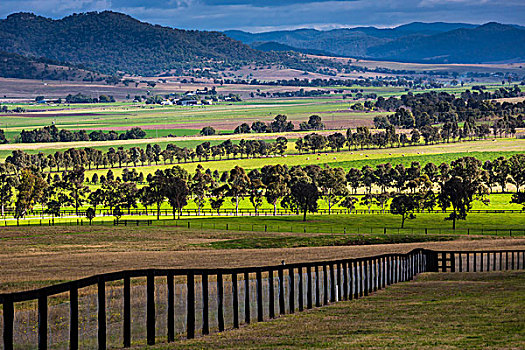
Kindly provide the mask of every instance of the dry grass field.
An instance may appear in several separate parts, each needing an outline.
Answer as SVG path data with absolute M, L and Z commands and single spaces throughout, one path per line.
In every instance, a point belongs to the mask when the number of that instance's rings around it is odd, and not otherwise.
M 204 230 L 191 230 L 168 226 L 136 227 L 104 227 L 100 226 L 58 227 L 44 228 L 37 227 L 3 228 L 0 232 L 0 292 L 24 290 L 101 273 L 129 269 L 152 268 L 198 268 L 235 267 L 279 264 L 284 259 L 287 263 L 358 257 L 391 252 L 406 252 L 417 247 L 423 247 L 431 249 L 508 249 L 525 247 L 525 239 L 466 237 L 454 237 L 453 241 L 397 244 L 326 247 L 255 249 L 207 249 L 205 243 L 238 238 L 281 237 L 293 235 L 289 233 L 244 232 Z M 294 233 L 293 237 L 312 236 Z
M 519 349 L 525 348 L 524 315 L 525 272 L 514 272 L 421 274 L 412 281 L 395 284 L 362 299 L 342 302 L 292 315 L 287 315 L 269 322 L 259 323 L 197 339 L 157 345 L 155 349 L 361 349 Z

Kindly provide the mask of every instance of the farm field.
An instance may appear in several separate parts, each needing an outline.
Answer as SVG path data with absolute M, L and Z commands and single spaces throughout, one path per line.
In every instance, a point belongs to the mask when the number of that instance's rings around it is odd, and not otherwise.
M 288 263 L 368 256 L 391 252 L 406 252 L 416 247 L 423 247 L 440 250 L 461 249 L 467 250 L 480 249 L 522 249 L 525 244 L 525 238 L 484 236 L 404 234 L 389 241 L 381 234 L 348 235 L 346 244 L 332 245 L 334 241 L 342 242 L 340 235 L 297 232 L 257 232 L 177 227 L 173 225 L 147 227 L 101 226 L 8 227 L 0 229 L 0 272 L 2 276 L 0 291 L 26 290 L 101 273 L 128 269 L 149 267 L 192 268 L 213 268 L 280 264 L 283 259 Z M 263 249 L 257 248 L 256 241 L 273 241 L 273 245 Z M 231 244 L 230 240 L 244 240 L 243 250 Z M 289 244 L 294 240 L 300 244 Z
M 367 125 L 371 126 L 374 117 L 386 113 L 376 111 L 366 112 L 350 110 L 351 105 L 363 100 L 342 99 L 342 94 L 332 94 L 324 97 L 251 99 L 241 102 L 228 103 L 224 102 L 209 106 L 194 106 L 190 107 L 172 106 L 146 105 L 128 102 L 120 102 L 109 104 L 65 104 L 49 106 L 25 103 L 4 103 L 10 109 L 20 107 L 25 109 L 25 113 L 15 113 L 3 114 L 0 125 L 11 139 L 23 129 L 32 129 L 54 124 L 60 129 L 113 130 L 122 131 L 138 125 L 147 131 L 147 138 L 162 137 L 172 134 L 179 136 L 195 134 L 204 126 L 211 126 L 222 132 L 231 132 L 243 122 L 251 123 L 257 120 L 269 121 L 279 114 L 285 114 L 297 127 L 301 121 L 306 121 L 309 115 L 319 114 L 329 130 Z M 329 87 L 320 89 L 332 90 L 336 89 L 349 90 L 356 89 L 363 90 L 363 94 L 372 93 L 386 98 L 406 93 L 405 89 L 394 87 Z M 242 86 L 242 89 L 255 90 L 260 89 L 264 92 L 279 91 L 296 91 L 297 87 L 268 87 L 258 86 Z M 434 89 L 436 91 L 446 91 L 450 93 L 461 93 L 472 86 L 466 85 L 462 87 L 454 87 Z M 184 86 L 185 91 L 202 87 L 197 84 Z M 500 86 L 487 84 L 488 92 Z M 425 92 L 430 90 L 421 90 L 414 93 Z M 217 87 L 220 94 L 222 87 Z
M 224 171 L 228 171 L 237 165 L 247 170 L 260 169 L 265 165 L 278 164 L 285 164 L 289 166 L 314 164 L 322 166 L 326 164 L 332 167 L 341 167 L 347 170 L 352 167 L 360 168 L 364 165 L 374 166 L 378 164 L 386 163 L 410 165 L 411 161 L 418 161 L 423 165 L 430 161 L 436 164 L 449 161 L 465 156 L 473 156 L 483 161 L 492 160 L 500 156 L 508 157 L 517 153 L 522 153 L 525 149 L 525 140 L 513 139 L 497 139 L 491 140 L 421 146 L 395 148 L 391 149 L 379 149 L 343 151 L 335 153 L 329 152 L 321 152 L 317 154 L 309 154 L 297 155 L 297 151 L 293 149 L 293 142 L 288 143 L 288 154 L 284 157 L 276 157 L 241 159 L 227 159 L 204 162 L 183 163 L 179 165 L 192 173 L 200 163 L 205 169 Z M 146 175 L 160 169 L 174 166 L 170 164 L 166 165 L 160 164 L 136 168 L 141 171 Z M 86 170 L 86 176 L 92 176 L 97 170 Z M 112 169 L 116 176 L 121 174 L 121 169 Z M 107 172 L 98 170 L 99 174 Z
M 415 280 L 390 286 L 363 299 L 341 302 L 321 308 L 282 317 L 273 321 L 256 324 L 194 340 L 187 340 L 167 345 L 157 345 L 154 349 L 266 349 L 270 348 L 309 349 L 393 348 L 397 349 L 416 348 L 420 349 L 449 348 L 475 349 L 484 348 L 521 348 L 525 345 L 522 325 L 525 321 L 522 310 L 525 306 L 523 297 L 525 282 L 525 274 L 521 272 L 487 272 L 483 273 L 427 273 L 417 276 Z

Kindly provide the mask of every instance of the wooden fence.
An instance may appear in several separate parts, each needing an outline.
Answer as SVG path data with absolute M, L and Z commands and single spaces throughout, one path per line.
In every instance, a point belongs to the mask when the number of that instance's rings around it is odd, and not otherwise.
M 420 272 L 488 271 L 518 269 L 524 269 L 525 250 L 469 252 L 451 252 L 416 249 L 406 254 L 387 254 L 360 258 L 270 266 L 223 269 L 163 269 L 131 270 L 99 275 L 30 291 L 0 294 L 0 302 L 3 306 L 2 335 L 5 350 L 17 348 L 87 348 L 130 347 L 132 343 L 153 345 L 158 341 L 172 342 L 180 338 L 194 338 L 200 330 L 202 335 L 231 328 L 237 328 L 243 323 L 257 322 L 339 301 L 359 298 L 391 284 L 410 280 Z

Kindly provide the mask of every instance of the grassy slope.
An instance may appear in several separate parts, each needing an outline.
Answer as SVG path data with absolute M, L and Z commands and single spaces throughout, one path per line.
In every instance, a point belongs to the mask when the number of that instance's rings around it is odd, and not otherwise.
M 408 348 L 427 349 L 459 348 L 466 349 L 497 348 L 523 348 L 525 344 L 525 315 L 522 311 L 525 307 L 525 274 L 521 272 L 427 274 L 418 276 L 416 280 L 391 286 L 366 298 L 336 304 L 306 312 L 286 316 L 270 322 L 254 324 L 240 329 L 213 335 L 194 340 L 158 345 L 156 349 L 199 349 L 203 348 L 226 349 L 320 349 L 387 348 L 404 349 Z

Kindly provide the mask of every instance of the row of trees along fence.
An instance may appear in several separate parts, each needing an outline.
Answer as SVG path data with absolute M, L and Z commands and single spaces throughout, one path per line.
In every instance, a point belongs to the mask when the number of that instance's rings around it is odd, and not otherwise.
M 253 209 L 247 209 L 239 208 L 237 213 L 235 209 L 181 209 L 181 216 L 264 216 L 281 216 L 298 215 L 296 211 L 285 209 L 259 209 L 256 211 Z M 375 214 L 390 214 L 392 210 L 372 209 L 330 209 L 318 209 L 315 214 L 320 215 L 348 215 L 352 214 L 356 215 Z M 122 214 L 128 216 L 150 216 L 154 217 L 157 215 L 157 210 L 133 209 L 122 209 Z M 497 214 L 510 213 L 524 213 L 525 209 L 471 209 L 468 213 L 493 213 Z M 79 209 L 78 212 L 73 209 L 60 209 L 60 217 L 68 217 L 73 216 L 86 217 L 86 209 Z M 26 218 L 31 218 L 46 217 L 50 215 L 45 210 L 39 209 L 33 209 L 27 213 Z M 108 208 L 97 208 L 95 212 L 97 216 L 113 216 L 114 212 Z M 420 213 L 450 213 L 454 211 L 450 210 L 420 210 Z M 158 211 L 161 216 L 172 216 L 172 209 L 162 209 Z M 4 216 L 14 216 L 15 212 L 15 208 L 8 208 L 4 210 Z
M 199 332 L 205 335 L 213 331 L 223 331 L 229 328 L 237 328 L 243 323 L 257 322 L 339 301 L 360 298 L 391 284 L 410 280 L 420 272 L 488 271 L 518 269 L 524 269 L 525 250 L 464 252 L 447 252 L 416 249 L 406 254 L 387 254 L 369 257 L 305 263 L 287 264 L 272 266 L 223 269 L 163 269 L 131 270 L 99 275 L 30 291 L 0 294 L 0 301 L 3 305 L 3 342 L 5 350 L 38 346 L 39 349 L 67 347 L 74 349 L 81 347 L 130 347 L 132 343 L 140 344 L 145 341 L 149 346 L 162 339 L 172 342 L 179 338 L 194 338 Z

